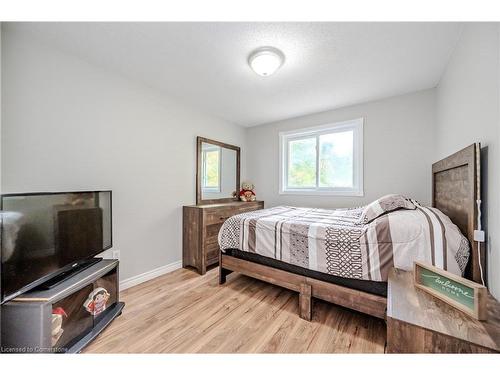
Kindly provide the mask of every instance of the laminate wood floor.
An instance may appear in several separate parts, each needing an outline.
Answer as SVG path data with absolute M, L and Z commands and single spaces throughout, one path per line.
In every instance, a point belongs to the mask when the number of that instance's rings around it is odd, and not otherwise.
M 218 285 L 218 269 L 214 268 L 202 276 L 191 270 L 181 269 L 126 290 L 121 294 L 121 298 L 126 304 L 124 311 L 100 336 L 85 349 L 83 353 L 383 353 L 386 345 L 386 326 L 384 321 L 318 300 L 314 301 L 312 322 L 300 319 L 298 315 L 298 294 L 276 286 L 234 273 L 228 276 L 226 284 Z

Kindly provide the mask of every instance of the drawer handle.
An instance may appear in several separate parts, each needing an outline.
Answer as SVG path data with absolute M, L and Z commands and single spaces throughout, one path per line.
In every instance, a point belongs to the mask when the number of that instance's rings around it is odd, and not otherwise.
M 222 217 L 222 215 L 219 219 L 219 220 L 224 221 L 229 217 Z

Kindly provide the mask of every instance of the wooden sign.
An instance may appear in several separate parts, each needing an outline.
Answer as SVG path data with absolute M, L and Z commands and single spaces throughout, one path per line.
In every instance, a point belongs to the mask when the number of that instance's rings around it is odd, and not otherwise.
M 414 262 L 414 278 L 415 286 L 454 307 L 479 320 L 486 320 L 487 314 L 486 306 L 487 294 L 487 289 L 482 285 L 469 280 L 433 266 L 419 262 Z

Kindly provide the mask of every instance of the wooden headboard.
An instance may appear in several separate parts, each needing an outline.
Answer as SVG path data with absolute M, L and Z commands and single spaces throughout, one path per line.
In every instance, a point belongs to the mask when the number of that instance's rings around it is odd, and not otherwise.
M 468 238 L 471 245 L 471 255 L 465 273 L 465 277 L 481 284 L 481 277 L 479 265 L 478 250 L 478 244 L 474 240 L 474 231 L 477 225 L 477 217 L 478 213 L 476 201 L 478 198 L 479 189 L 477 183 L 480 171 L 478 167 L 480 158 L 480 144 L 478 143 L 469 146 L 433 164 L 432 169 L 432 206 L 437 208 L 445 214 L 457 225 L 464 235 Z M 485 261 L 484 250 L 482 246 L 480 247 L 483 270 Z

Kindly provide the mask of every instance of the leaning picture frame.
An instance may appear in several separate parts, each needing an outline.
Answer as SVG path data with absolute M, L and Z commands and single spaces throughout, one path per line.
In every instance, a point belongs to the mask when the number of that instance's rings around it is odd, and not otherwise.
M 486 302 L 487 300 L 487 288 L 482 285 L 439 268 L 431 265 L 416 261 L 414 264 L 414 282 L 416 287 L 428 293 L 472 317 L 479 320 L 486 320 L 487 316 Z

